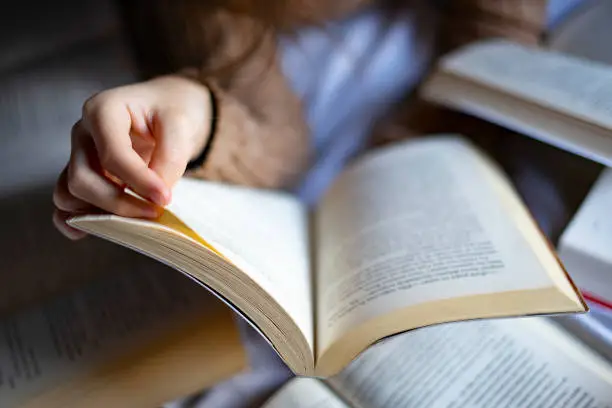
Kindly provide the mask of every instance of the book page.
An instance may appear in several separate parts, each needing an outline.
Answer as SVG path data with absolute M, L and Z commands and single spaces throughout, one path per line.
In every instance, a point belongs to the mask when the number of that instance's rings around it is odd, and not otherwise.
M 610 270 L 612 274 L 612 219 L 609 214 L 612 207 L 612 169 L 607 169 L 603 171 L 560 239 L 560 246 L 567 246 L 592 255 L 610 265 Z
M 91 375 L 102 367 L 123 359 L 130 360 L 128 356 L 148 347 L 157 340 L 171 334 L 196 318 L 205 326 L 208 309 L 211 316 L 216 313 L 214 299 L 199 287 L 181 275 L 170 271 L 151 270 L 149 263 L 142 263 L 149 267 L 113 275 L 90 284 L 83 289 L 59 298 L 42 306 L 5 319 L 0 324 L 0 407 L 23 407 L 32 400 L 40 398 L 37 406 L 56 406 L 43 398 L 49 393 L 53 393 L 57 388 Z M 113 381 L 106 378 L 99 378 L 97 382 L 90 385 L 98 391 Z M 75 394 L 84 391 L 82 387 L 72 387 L 69 392 Z M 149 373 L 155 372 L 157 368 L 149 367 Z M 127 370 L 138 371 L 127 366 Z M 238 331 L 234 330 L 237 340 Z
M 282 306 L 300 329 L 311 346 L 314 342 L 313 313 L 310 265 L 310 256 L 306 209 L 289 195 L 184 178 L 173 188 L 173 199 L 168 209 L 218 252 L 228 259 L 255 281 Z
M 612 406 L 612 366 L 544 318 L 525 318 L 519 319 L 462 322 L 421 329 L 387 340 L 364 353 L 342 373 L 333 379 L 332 383 L 346 398 L 356 402 L 361 407 L 384 408 L 400 407 L 497 407 L 530 408 L 584 407 L 603 408 Z
M 599 125 L 607 129 L 612 128 L 612 72 L 607 65 L 541 49 L 531 48 L 498 40 L 493 40 L 470 46 L 450 55 L 443 60 L 439 69 L 443 72 L 448 73 L 487 85 L 493 88 L 525 99 L 575 118 Z
M 285 408 L 289 407 L 294 408 L 349 408 L 330 388 L 320 381 L 313 378 L 297 377 L 291 380 L 267 401 L 262 408 Z
M 501 176 L 496 175 L 469 143 L 459 138 L 434 137 L 417 141 L 412 141 L 373 153 L 346 171 L 325 197 L 317 212 L 317 254 L 318 346 L 321 353 L 344 333 L 361 324 L 399 309 L 451 298 L 552 287 L 554 283 L 549 271 L 556 271 L 564 281 L 563 272 L 521 205 Z M 569 297 L 574 293 L 568 282 L 560 284 Z M 486 305 L 483 313 L 490 312 L 494 307 Z
M 558 247 L 559 255 L 569 272 L 574 278 L 578 286 L 583 290 L 605 301 L 612 301 L 612 219 L 609 214 L 612 207 L 612 169 L 606 169 L 602 173 L 566 229 L 560 239 Z

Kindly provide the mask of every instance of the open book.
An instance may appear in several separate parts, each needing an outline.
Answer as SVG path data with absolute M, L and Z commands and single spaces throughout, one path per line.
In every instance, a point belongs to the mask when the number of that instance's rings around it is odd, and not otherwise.
M 295 378 L 278 391 L 262 408 L 313 408 L 317 407 L 334 408 L 455 407 L 607 407 L 612 406 L 612 364 L 595 353 L 551 322 L 543 318 L 523 318 L 523 319 L 464 322 L 422 329 L 390 340 L 367 351 L 339 375 L 324 381 L 310 378 Z
M 594 301 L 608 307 L 612 307 L 612 220 L 611 216 L 612 206 L 612 169 L 606 169 L 600 176 L 585 200 L 560 238 L 558 249 L 559 255 L 576 281 L 577 285 Z
M 443 58 L 435 72 L 422 88 L 421 93 L 425 99 L 479 117 L 606 165 L 612 167 L 612 69 L 607 65 L 541 49 L 527 47 L 499 40 L 490 40 L 465 47 Z
M 147 254 L 193 277 L 241 312 L 266 337 L 295 374 L 327 376 L 337 373 L 368 346 L 385 337 L 414 328 L 450 321 L 503 316 L 584 311 L 586 307 L 555 255 L 503 175 L 476 149 L 459 137 L 434 137 L 418 141 L 411 141 L 366 155 L 343 172 L 312 215 L 300 202 L 289 195 L 186 179 L 177 184 L 169 210 L 156 222 L 105 215 L 89 215 L 71 219 L 71 225 Z
M 209 294 L 183 276 L 167 270 L 156 270 L 150 267 L 110 274 L 63 296 L 0 320 L 0 408 L 54 408 L 77 407 L 99 408 L 114 407 L 146 408 L 160 406 L 170 400 L 200 391 L 245 369 L 247 361 L 233 314 Z

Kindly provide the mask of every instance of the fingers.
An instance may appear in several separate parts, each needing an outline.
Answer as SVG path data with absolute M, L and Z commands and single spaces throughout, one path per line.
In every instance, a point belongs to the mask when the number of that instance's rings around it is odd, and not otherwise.
M 53 196 L 53 203 L 57 209 L 67 213 L 73 213 L 87 210 L 91 205 L 71 195 L 68 189 L 67 172 L 68 168 L 66 167 L 62 172 L 56 184 Z
M 53 217 L 53 222 L 61 233 L 71 239 L 79 239 L 85 236 L 86 234 L 73 228 L 66 224 L 66 220 L 75 214 L 89 210 L 94 206 L 115 214 L 128 217 L 155 218 L 159 216 L 161 209 L 150 203 L 136 198 L 125 193 L 123 187 L 115 183 L 105 176 L 99 161 L 95 144 L 91 136 L 79 121 L 73 128 L 72 135 L 72 152 L 68 165 L 62 172 L 58 180 L 53 197 L 53 201 L 56 208 Z
M 208 89 L 190 82 L 167 79 L 142 83 L 106 91 L 93 97 L 84 104 L 82 118 L 73 129 L 72 152 L 68 166 L 61 174 L 54 193 L 54 202 L 57 209 L 53 220 L 63 233 L 72 238 L 84 236 L 65 224 L 66 217 L 79 212 L 89 211 L 94 206 L 121 216 L 150 218 L 158 217 L 162 209 L 170 200 L 170 188 L 182 176 L 193 153 L 204 147 L 209 132 L 210 96 Z M 157 204 L 145 201 L 126 193 L 123 186 L 128 186 L 139 195 Z
M 172 186 L 181 178 L 185 171 L 191 155 L 193 137 L 197 129 L 185 115 L 179 112 L 171 111 L 160 112 L 154 120 L 154 130 L 156 134 L 156 142 L 154 151 L 148 166 L 163 179 L 167 186 Z
M 61 173 L 55 188 L 53 196 L 53 201 L 56 208 L 53 215 L 53 222 L 56 227 L 63 235 L 72 240 L 77 240 L 86 236 L 87 234 L 71 227 L 66 223 L 67 219 L 75 213 L 86 209 L 90 207 L 89 204 L 72 196 L 68 191 L 67 184 L 67 166 Z
M 58 210 L 55 210 L 53 216 L 53 222 L 56 227 L 63 235 L 72 240 L 76 240 L 84 238 L 87 234 L 84 232 L 71 227 L 66 222 L 68 218 L 72 216 L 72 214 Z
M 95 143 L 85 130 L 77 126 L 74 132 L 71 158 L 65 175 L 66 189 L 69 197 L 57 201 L 66 211 L 82 203 L 88 203 L 109 212 L 126 217 L 135 217 L 154 218 L 159 216 L 160 209 L 149 203 L 127 194 L 122 187 L 114 183 L 104 176 L 98 158 Z M 65 193 L 63 186 L 58 186 L 58 198 L 62 197 Z
M 130 136 L 131 126 L 131 115 L 123 101 L 117 101 L 111 97 L 100 94 L 85 103 L 83 111 L 83 125 L 92 135 L 99 162 L 104 169 L 120 179 L 141 196 L 145 197 L 162 206 L 168 204 L 170 200 L 170 192 L 163 179 L 147 166 L 147 164 L 133 148 Z

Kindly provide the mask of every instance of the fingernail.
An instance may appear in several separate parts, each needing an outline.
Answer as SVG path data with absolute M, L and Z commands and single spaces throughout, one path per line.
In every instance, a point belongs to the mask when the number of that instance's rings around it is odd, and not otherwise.
M 164 205 L 167 205 L 171 202 L 171 198 L 172 194 L 170 189 L 166 188 L 163 192 Z
M 168 202 L 167 197 L 166 199 L 166 195 L 163 191 L 161 192 L 154 192 L 152 195 L 151 200 L 156 204 L 161 206 L 165 206 Z
M 144 215 L 147 218 L 156 218 L 160 217 L 163 211 L 163 209 L 159 207 L 155 206 L 148 206 L 143 209 Z
M 73 241 L 81 240 L 82 239 L 86 237 L 87 235 L 86 233 L 79 231 L 75 232 L 69 231 L 71 232 L 66 232 L 65 235 L 67 238 Z

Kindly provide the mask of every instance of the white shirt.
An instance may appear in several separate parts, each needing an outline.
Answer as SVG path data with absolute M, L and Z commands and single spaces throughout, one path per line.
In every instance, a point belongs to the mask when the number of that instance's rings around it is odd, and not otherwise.
M 396 19 L 389 25 L 382 13 L 376 10 L 367 10 L 339 22 L 331 23 L 324 27 L 303 30 L 296 38 L 281 40 L 282 66 L 292 88 L 304 102 L 305 114 L 312 133 L 311 139 L 315 157 L 314 165 L 297 191 L 298 195 L 309 203 L 314 203 L 350 157 L 360 150 L 374 123 L 394 103 L 416 85 L 423 73 L 430 54 L 431 46 L 425 41 L 418 41 L 412 14 Z

